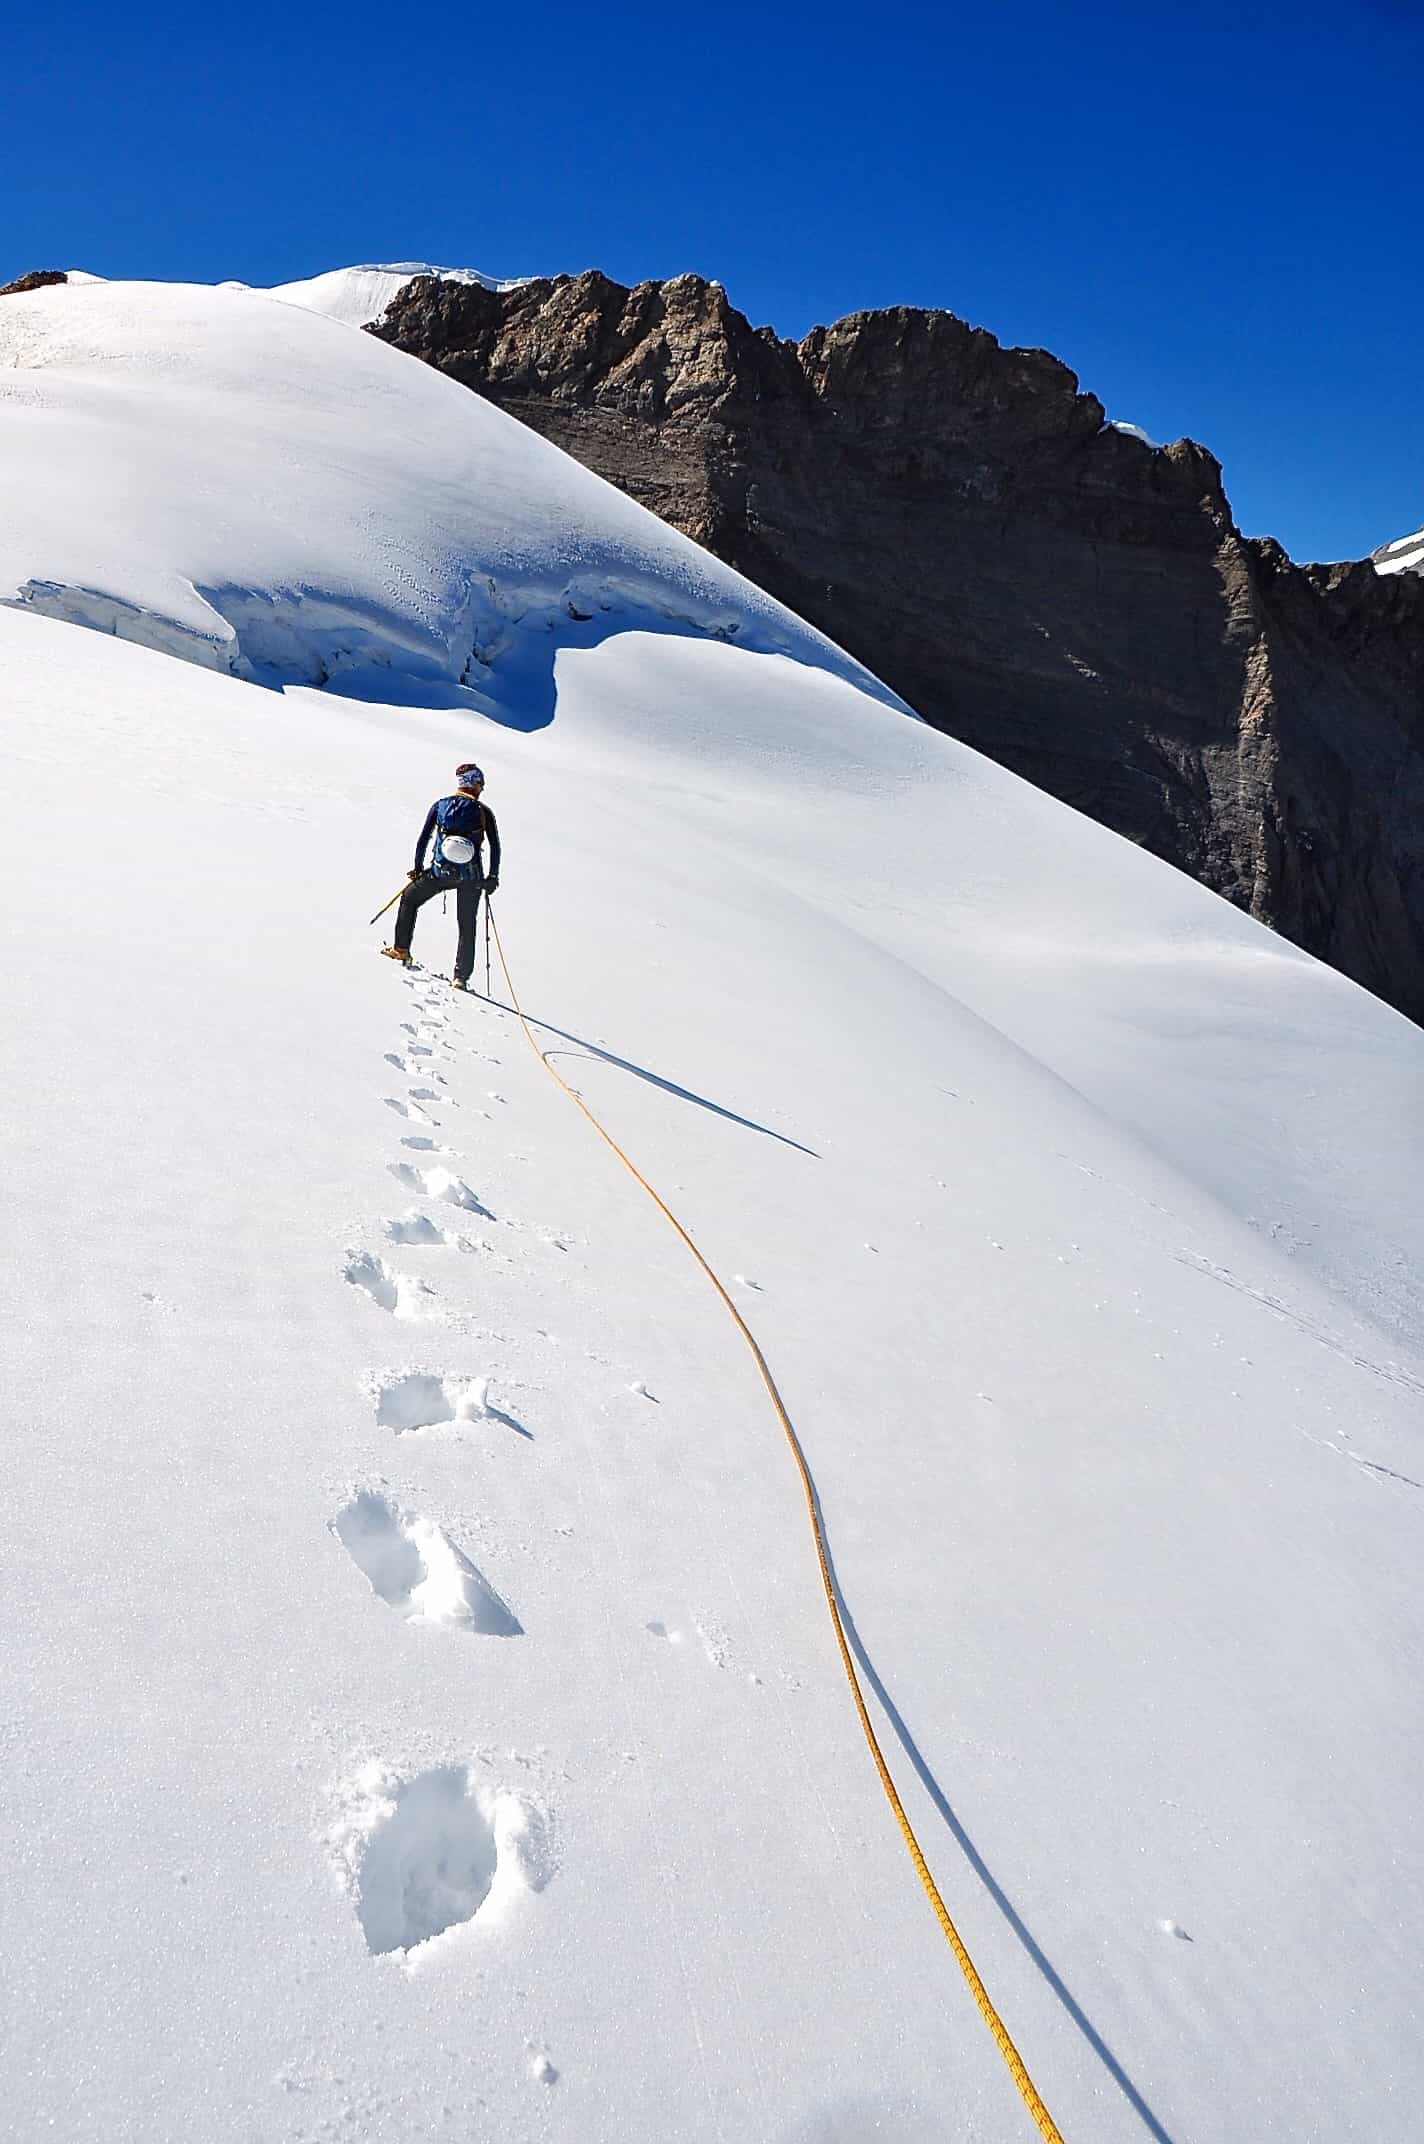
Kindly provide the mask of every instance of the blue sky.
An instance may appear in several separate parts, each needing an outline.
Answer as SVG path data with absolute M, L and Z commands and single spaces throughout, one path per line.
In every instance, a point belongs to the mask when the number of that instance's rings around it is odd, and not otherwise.
M 890 5 L 879 9 L 723 0 L 715 7 L 444 7 L 153 5 L 133 14 L 60 3 L 10 18 L 0 94 L 0 172 L 6 208 L 0 270 L 79 265 L 107 275 L 271 282 L 358 260 L 424 258 L 506 274 L 599 266 L 624 281 L 694 269 L 720 278 L 741 310 L 791 335 L 857 307 L 903 302 L 948 307 L 1008 340 L 1052 348 L 1118 416 L 1164 440 L 1188 432 L 1220 454 L 1241 526 L 1278 536 L 1297 557 L 1355 556 L 1424 522 L 1424 278 L 1419 271 L 1424 142 L 1424 0 L 1166 5 Z

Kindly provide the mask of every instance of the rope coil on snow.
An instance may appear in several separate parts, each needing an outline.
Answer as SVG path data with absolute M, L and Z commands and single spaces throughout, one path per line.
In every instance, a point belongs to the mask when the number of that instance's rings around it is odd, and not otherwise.
M 791 1450 L 806 1501 L 825 1598 L 841 1660 L 860 1724 L 883 1790 L 896 1819 L 911 1860 L 937 1920 L 1015 2084 L 1045 2143 L 1064 2144 L 1063 2137 L 1042 2099 L 1015 2044 L 999 2014 L 936 1885 L 877 1738 L 849 1646 L 832 1576 L 827 1545 L 812 1478 L 797 1434 L 761 1348 L 721 1280 L 684 1225 L 540 1047 L 521 1008 L 489 901 L 485 905 L 487 933 L 492 929 L 510 1001 L 532 1051 L 556 1083 L 575 1104 L 674 1229 L 718 1295 L 750 1351 Z

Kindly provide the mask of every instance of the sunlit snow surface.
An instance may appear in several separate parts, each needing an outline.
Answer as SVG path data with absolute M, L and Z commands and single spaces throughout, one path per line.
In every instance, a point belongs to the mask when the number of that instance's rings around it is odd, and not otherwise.
M 1418 1307 L 1424 1042 L 1414 1027 L 1189 882 L 857 687 L 854 669 L 705 564 L 728 643 L 627 501 L 494 427 L 466 571 L 637 554 L 642 605 L 510 619 L 472 698 L 390 670 L 403 704 L 254 685 L 16 609 L 0 614 L 7 999 L 5 1757 L 0 2135 L 22 2138 L 633 2144 L 1026 2139 L 1033 2132 L 905 1860 L 843 1690 L 791 1463 L 736 1333 L 674 1236 L 534 1060 L 505 1008 L 379 961 L 366 919 L 402 881 L 419 818 L 461 758 L 479 757 L 506 844 L 500 927 L 540 1042 L 686 1220 L 765 1345 L 815 1470 L 845 1602 L 888 1701 L 885 1744 L 952 1911 L 1069 2140 L 1403 2139 L 1424 2085 L 1417 2007 L 1424 1362 Z M 296 544 L 331 520 L 324 567 L 410 622 L 406 583 L 456 578 L 454 520 L 420 519 L 379 421 L 406 410 L 407 361 L 380 350 L 351 437 L 315 387 L 304 445 L 282 367 L 317 348 L 274 325 L 232 370 L 224 343 L 189 339 L 144 393 L 206 394 L 215 436 L 200 490 L 176 486 L 177 451 L 89 529 L 21 486 L 5 557 L 100 564 L 133 603 L 242 551 L 251 589 L 280 591 Z M 124 432 L 105 390 L 145 409 L 128 356 L 105 373 L 91 342 L 49 407 L 57 463 Z M 251 490 L 279 417 L 305 474 L 262 523 Z M 364 340 L 266 300 L 211 294 L 341 347 Z M 416 954 L 447 967 L 454 921 L 424 910 Z M 448 452 L 477 476 L 483 448 L 452 416 Z M 0 452 L 45 420 L 10 397 Z M 417 431 L 403 449 L 439 474 L 442 441 Z
M 524 278 L 498 279 L 470 269 L 449 268 L 416 262 L 351 267 L 327 272 L 308 279 L 270 287 L 269 296 L 305 307 L 358 329 L 379 320 L 402 289 L 416 276 L 437 276 L 448 282 L 478 285 L 494 291 L 516 289 Z
M 0 455 L 12 508 L 0 522 L 0 598 L 228 671 L 285 682 L 339 680 L 390 697 L 392 681 L 479 688 L 516 627 L 638 610 L 864 676 L 822 637 L 623 494 L 469 391 L 423 364 L 303 307 L 237 288 L 102 282 L 11 297 L 0 304 Z
M 227 292 L 253 292 L 321 314 L 358 330 L 378 321 L 407 284 L 417 276 L 435 276 L 446 282 L 475 285 L 498 292 L 516 289 L 530 278 L 495 278 L 477 270 L 411 262 L 356 265 L 273 286 L 253 286 L 231 279 L 212 286 Z M 74 287 L 108 282 L 106 278 L 73 268 L 67 272 L 67 284 Z

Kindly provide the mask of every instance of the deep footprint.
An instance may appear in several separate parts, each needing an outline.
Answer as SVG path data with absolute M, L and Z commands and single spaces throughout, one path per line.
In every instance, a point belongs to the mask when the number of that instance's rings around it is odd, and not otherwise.
M 353 1826 L 342 1855 L 355 1889 L 357 1914 L 369 1951 L 376 1956 L 408 1951 L 477 1916 L 502 1872 L 535 1888 L 539 1879 L 519 1869 L 519 1839 L 524 1813 L 514 1798 L 478 1786 L 463 1765 L 449 1764 L 424 1771 L 401 1783 L 384 1774 L 368 1775 L 360 1783 L 365 1809 L 353 1802 Z
M 522 1626 L 483 1575 L 433 1522 L 402 1510 L 375 1491 L 362 1491 L 331 1523 L 331 1529 L 366 1577 L 377 1596 L 398 1613 L 411 1620 L 447 1625 L 492 1637 L 521 1636 Z
M 450 1424 L 478 1421 L 487 1415 L 487 1380 L 449 1381 L 428 1373 L 408 1373 L 379 1381 L 375 1388 L 378 1425 L 402 1435 Z
M 425 1281 L 397 1273 L 369 1251 L 349 1253 L 344 1269 L 344 1278 L 369 1296 L 379 1307 L 403 1319 L 417 1319 L 432 1316 L 434 1307 L 434 1292 Z
M 462 1179 L 443 1167 L 423 1169 L 407 1162 L 388 1163 L 389 1172 L 406 1188 L 435 1200 L 441 1200 L 486 1218 L 495 1218 Z

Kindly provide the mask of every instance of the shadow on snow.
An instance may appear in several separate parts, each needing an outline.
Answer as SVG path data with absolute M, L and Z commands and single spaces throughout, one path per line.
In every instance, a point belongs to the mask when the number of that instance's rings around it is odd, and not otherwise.
M 814 1159 L 821 1158 L 815 1150 L 755 1120 L 746 1117 L 646 1068 L 526 1012 L 524 1016 L 530 1026 L 574 1045 L 571 1051 L 551 1050 L 543 1054 L 549 1059 L 582 1056 L 587 1061 L 604 1063 L 628 1073 L 662 1091 L 711 1113 L 726 1121 L 770 1138 Z M 500 998 L 471 990 L 467 994 L 496 1009 L 518 1017 L 515 1007 Z

